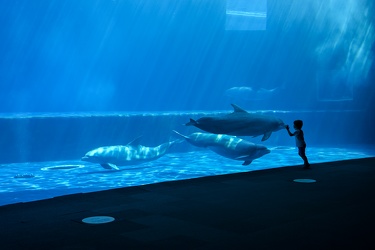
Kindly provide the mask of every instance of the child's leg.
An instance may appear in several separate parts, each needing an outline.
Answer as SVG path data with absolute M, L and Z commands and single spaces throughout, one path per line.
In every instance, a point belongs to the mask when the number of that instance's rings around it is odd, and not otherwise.
M 298 153 L 302 159 L 303 159 L 304 163 L 305 166 L 309 166 L 310 165 L 306 156 L 305 151 L 306 147 L 298 147 Z

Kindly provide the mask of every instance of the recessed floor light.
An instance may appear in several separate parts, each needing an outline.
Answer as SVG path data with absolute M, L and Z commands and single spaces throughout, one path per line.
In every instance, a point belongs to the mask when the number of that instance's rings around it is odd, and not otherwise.
M 113 217 L 107 216 L 96 216 L 92 217 L 89 217 L 82 219 L 82 222 L 89 224 L 102 224 L 112 222 L 115 220 Z
M 314 183 L 317 181 L 313 179 L 295 179 L 292 181 L 300 183 Z

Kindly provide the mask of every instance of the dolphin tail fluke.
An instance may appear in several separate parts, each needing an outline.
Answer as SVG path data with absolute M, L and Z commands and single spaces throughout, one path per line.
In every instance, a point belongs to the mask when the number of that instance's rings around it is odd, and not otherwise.
M 184 125 L 186 126 L 195 126 L 197 123 L 195 120 L 190 118 L 190 121 L 189 122 Z

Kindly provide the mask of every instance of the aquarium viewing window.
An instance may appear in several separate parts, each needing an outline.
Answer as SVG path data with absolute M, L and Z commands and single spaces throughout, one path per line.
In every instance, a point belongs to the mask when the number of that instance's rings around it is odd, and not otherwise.
M 227 0 L 226 11 L 226 30 L 266 30 L 267 6 L 267 0 Z

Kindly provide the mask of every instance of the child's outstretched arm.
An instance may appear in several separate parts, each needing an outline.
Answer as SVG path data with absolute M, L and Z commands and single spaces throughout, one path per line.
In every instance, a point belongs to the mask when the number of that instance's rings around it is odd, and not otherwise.
M 285 127 L 287 131 L 290 136 L 294 136 L 294 133 L 291 133 L 289 127 L 289 125 L 286 125 Z

